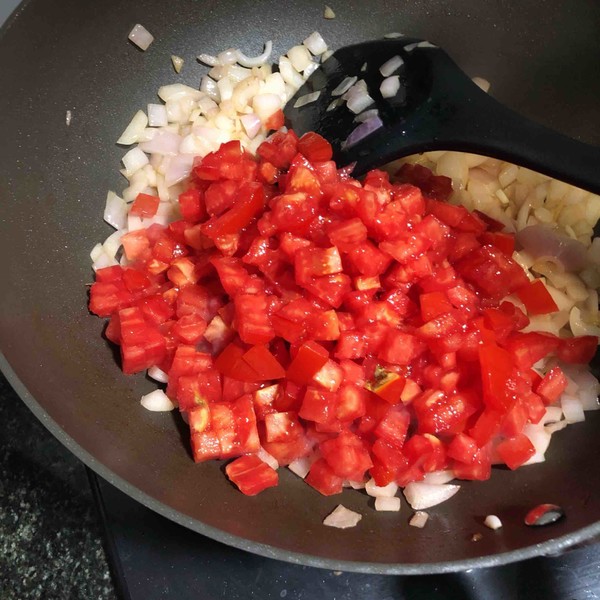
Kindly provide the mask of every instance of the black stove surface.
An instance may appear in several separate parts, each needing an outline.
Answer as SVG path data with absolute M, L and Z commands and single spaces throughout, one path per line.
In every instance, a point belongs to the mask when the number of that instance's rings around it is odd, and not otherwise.
M 109 556 L 118 590 L 124 600 L 152 600 L 156 599 L 199 600 L 227 599 L 292 600 L 517 600 L 594 600 L 600 598 L 600 543 L 579 547 L 559 556 L 537 558 L 501 567 L 471 570 L 454 574 L 405 577 L 339 572 L 291 564 L 251 554 L 219 543 L 176 524 L 144 507 L 90 472 L 90 478 L 105 528 Z

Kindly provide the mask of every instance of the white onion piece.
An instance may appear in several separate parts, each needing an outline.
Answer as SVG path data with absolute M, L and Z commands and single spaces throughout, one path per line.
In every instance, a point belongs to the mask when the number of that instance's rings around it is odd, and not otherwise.
M 342 145 L 342 149 L 350 148 L 374 132 L 383 127 L 383 123 L 379 117 L 373 117 L 357 126 L 351 133 L 347 139 Z
M 319 64 L 315 62 L 311 62 L 303 71 L 302 73 L 304 78 L 308 79 L 319 67 L 320 66 Z
M 598 410 L 600 406 L 598 402 L 598 396 L 600 393 L 600 384 L 596 378 L 587 369 L 570 365 L 560 365 L 563 370 L 576 386 L 576 395 L 582 403 L 584 410 Z M 572 391 L 567 388 L 569 394 Z
M 562 430 L 568 426 L 568 424 L 566 420 L 562 420 L 562 421 L 557 422 L 546 425 L 545 425 L 544 429 L 551 435 L 558 431 Z
M 404 64 L 404 60 L 398 55 L 395 55 L 385 62 L 381 66 L 379 70 L 382 76 L 386 78 L 391 75 Z
M 144 111 L 138 110 L 130 122 L 117 141 L 118 144 L 125 145 L 130 145 L 138 142 L 139 137 L 148 124 L 148 119 Z
M 394 39 L 402 37 L 404 37 L 404 35 L 403 33 L 395 32 L 389 32 L 391 33 L 387 33 L 382 36 L 386 39 Z
M 185 97 L 188 97 L 196 101 L 200 100 L 203 96 L 202 92 L 189 86 L 178 83 L 177 84 L 173 84 L 161 86 L 158 91 L 158 96 L 165 102 L 172 100 L 179 100 Z
M 516 233 L 516 240 L 535 260 L 540 260 L 546 257 L 561 264 L 567 272 L 578 271 L 584 268 L 587 262 L 587 253 L 586 248 L 582 243 L 563 234 L 546 225 L 539 224 L 526 227 Z
M 162 127 L 168 125 L 167 112 L 165 106 L 162 104 L 147 104 L 148 118 L 148 125 L 151 127 Z
M 426 473 L 424 477 L 423 482 L 424 483 L 435 485 L 440 485 L 448 483 L 456 478 L 452 470 L 443 470 L 441 471 L 437 471 Z
M 164 130 L 159 130 L 152 140 L 139 144 L 138 148 L 147 153 L 152 154 L 157 154 L 165 156 L 174 156 L 178 154 L 182 139 L 180 135 L 171 132 L 163 129 Z
M 287 57 L 281 56 L 279 62 L 279 71 L 285 82 L 292 86 L 295 89 L 299 89 L 303 85 L 304 81 L 303 77 L 296 71 L 292 65 L 291 61 Z
M 347 106 L 349 110 L 356 114 L 360 113 L 370 106 L 374 101 L 372 97 L 366 92 L 359 93 L 354 93 L 351 97 L 347 99 Z
M 193 154 L 181 154 L 176 156 L 170 161 L 165 173 L 165 186 L 170 187 L 178 183 L 188 177 L 191 172 L 193 166 L 194 158 Z
M 582 317 L 581 311 L 577 306 L 573 306 L 569 314 L 569 322 L 570 328 L 574 336 L 585 336 L 590 335 L 600 337 L 600 328 L 594 325 L 585 322 Z
M 219 109 L 217 104 L 211 97 L 205 97 L 198 101 L 198 106 L 201 111 L 206 117 L 211 118 L 216 114 L 217 114 Z
M 127 216 L 128 208 L 126 203 L 123 199 L 110 190 L 107 194 L 104 215 L 104 220 L 116 229 L 121 229 L 125 227 Z
M 90 253 L 90 257 L 92 261 L 93 262 L 94 262 L 104 253 L 103 250 L 103 246 L 101 243 L 97 243 L 92 249 Z
M 249 57 L 239 50 L 237 52 L 237 62 L 244 67 L 250 68 L 259 66 L 266 63 L 270 56 L 272 51 L 272 41 L 270 40 L 265 43 L 265 47 L 263 53 L 257 56 L 253 57 Z
M 109 257 L 106 253 L 102 251 L 95 260 L 92 265 L 93 270 L 96 271 L 100 269 L 108 267 L 117 265 L 119 263 L 113 258 Z
M 293 67 L 296 71 L 301 72 L 310 64 L 312 63 L 312 59 L 311 55 L 309 51 L 306 47 L 302 45 L 292 47 L 289 51 L 288 49 L 287 55 Z
M 263 448 L 261 446 L 256 454 L 259 459 L 276 471 L 279 467 L 279 464 L 277 460 Z
M 485 518 L 484 523 L 484 525 L 493 530 L 496 530 L 502 527 L 502 523 L 500 519 L 495 515 L 489 515 Z
M 134 215 L 129 214 L 127 220 L 127 230 L 130 232 L 137 231 L 145 228 L 149 226 L 148 220 L 145 220 L 141 217 Z
M 128 35 L 128 39 L 142 50 L 144 51 L 148 49 L 148 48 L 154 40 L 154 38 L 148 31 L 145 27 L 140 24 L 136 24 Z
M 545 425 L 549 423 L 561 421 L 562 417 L 562 409 L 557 406 L 548 406 L 542 418 L 539 423 Z
M 336 98 L 329 104 L 325 112 L 329 112 L 333 110 L 344 103 L 344 100 L 341 98 Z
M 349 480 L 349 484 L 352 489 L 358 490 L 365 489 L 366 485 L 366 481 L 357 481 Z
M 335 97 L 340 96 L 344 94 L 357 82 L 358 78 L 355 76 L 351 77 L 347 77 L 338 84 L 331 93 L 331 96 Z
M 435 506 L 447 500 L 456 494 L 459 490 L 461 486 L 448 484 L 438 485 L 434 485 L 418 482 L 412 482 L 407 485 L 403 491 L 406 499 L 413 509 L 420 510 Z
M 585 418 L 583 407 L 580 401 L 577 397 L 571 396 L 563 393 L 560 400 L 562 410 L 564 414 L 566 422 L 570 424 L 572 423 L 583 422 Z
M 247 68 L 236 64 L 237 65 L 229 65 L 228 70 L 227 76 L 232 82 L 237 83 L 244 80 L 252 75 L 252 69 Z
M 353 527 L 357 525 L 362 518 L 362 515 L 346 508 L 340 504 L 324 519 L 323 523 L 324 525 L 342 529 Z
M 299 97 L 294 104 L 294 108 L 299 108 L 312 103 L 316 101 L 319 97 L 321 93 L 320 91 L 316 91 Z
M 231 48 L 220 53 L 216 56 L 217 60 L 220 65 L 232 65 L 236 63 L 238 57 L 238 53 L 237 49 Z
M 383 98 L 391 98 L 395 96 L 398 92 L 400 88 L 400 80 L 398 75 L 388 77 L 381 83 L 380 88 L 380 92 Z
M 305 39 L 303 43 L 308 49 L 312 54 L 316 56 L 322 54 L 327 51 L 328 47 L 322 36 L 316 31 L 309 36 Z
M 198 54 L 197 59 L 198 61 L 208 66 L 209 66 L 213 67 L 221 65 L 220 64 L 218 60 L 215 56 L 209 54 L 203 53 L 199 55 Z
M 115 258 L 118 251 L 121 245 L 121 239 L 124 234 L 127 233 L 127 229 L 119 229 L 107 237 L 102 246 L 104 253 L 111 258 Z
M 301 478 L 304 479 L 308 473 L 310 469 L 312 462 L 309 457 L 301 457 L 294 460 L 288 465 L 288 469 Z
M 184 63 L 184 59 L 180 57 L 175 55 L 171 55 L 171 60 L 175 71 L 178 75 L 180 73 L 183 67 Z
M 122 160 L 126 172 L 126 176 L 129 177 L 142 168 L 149 162 L 145 153 L 138 147 L 129 150 L 123 157 Z
M 239 118 L 249 138 L 252 139 L 257 135 L 261 127 L 261 121 L 257 115 L 253 113 L 243 115 Z
M 264 122 L 272 115 L 281 108 L 282 103 L 280 97 L 274 94 L 258 94 L 253 98 L 252 106 L 254 113 Z
M 217 85 L 219 92 L 220 97 L 222 102 L 226 101 L 231 99 L 233 94 L 233 84 L 229 77 L 225 77 L 217 82 Z
M 164 391 L 157 389 L 146 395 L 142 396 L 140 402 L 143 407 L 150 411 L 157 412 L 163 412 L 172 411 L 175 407 Z
M 377 117 L 379 116 L 379 112 L 378 109 L 369 109 L 357 115 L 354 119 L 355 122 L 359 123 L 363 123 L 368 120 L 372 118 Z
M 218 102 L 220 101 L 219 88 L 218 90 L 217 82 L 208 76 L 204 76 L 202 79 L 200 89 L 204 93 L 212 99 Z
M 408 525 L 415 527 L 420 528 L 424 527 L 429 518 L 428 513 L 421 511 L 416 511 L 410 520 Z
M 418 45 L 419 44 L 415 42 L 407 45 L 404 48 L 404 50 L 408 53 L 412 52 Z
M 375 480 L 371 478 L 366 482 L 365 486 L 365 490 L 368 495 L 374 497 L 392 497 L 396 495 L 398 489 L 398 485 L 394 482 L 390 482 L 387 486 L 377 486 Z
M 528 424 L 523 428 L 523 433 L 528 437 L 535 449 L 535 453 L 528 461 L 524 463 L 526 465 L 539 463 L 545 461 L 545 453 L 551 441 L 551 434 L 545 429 L 543 425 L 537 424 L 538 425 Z
M 147 371 L 147 375 L 152 379 L 158 382 L 163 383 L 168 383 L 168 374 L 156 366 L 151 366 Z
M 325 19 L 334 19 L 336 15 L 332 8 L 326 5 L 325 6 L 323 15 Z
M 321 63 L 323 63 L 331 57 L 334 53 L 332 50 L 328 50 L 322 54 L 321 57 Z
M 374 503 L 376 512 L 377 511 L 398 512 L 401 507 L 401 499 L 398 497 L 385 497 L 381 496 L 376 498 Z
M 140 135 L 138 140 L 138 144 L 139 143 L 145 142 L 151 140 L 155 136 L 157 132 L 157 128 L 147 127 Z
M 417 44 L 417 47 L 422 48 L 438 48 L 437 46 L 426 40 L 422 41 Z
M 490 82 L 487 80 L 483 78 L 479 77 L 473 77 L 472 80 L 481 90 L 487 93 L 489 91 L 490 87 Z

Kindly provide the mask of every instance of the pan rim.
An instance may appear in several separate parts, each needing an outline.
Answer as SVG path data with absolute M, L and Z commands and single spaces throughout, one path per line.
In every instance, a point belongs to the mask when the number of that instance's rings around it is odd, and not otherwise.
M 58 425 L 37 401 L 14 371 L 4 353 L 0 349 L 0 369 L 19 397 L 50 433 L 85 465 L 109 483 L 144 506 L 175 523 L 221 543 L 268 558 L 295 564 L 330 570 L 382 575 L 421 575 L 444 574 L 482 568 L 496 567 L 537 557 L 559 554 L 573 546 L 583 543 L 600 534 L 600 521 L 565 535 L 515 550 L 471 559 L 415 564 L 348 561 L 321 557 L 287 550 L 267 544 L 252 541 L 211 526 L 171 508 L 129 483 L 91 455 Z

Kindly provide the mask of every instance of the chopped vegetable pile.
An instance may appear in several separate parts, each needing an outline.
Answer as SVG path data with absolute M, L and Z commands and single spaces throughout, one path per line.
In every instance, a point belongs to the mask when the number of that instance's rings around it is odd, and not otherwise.
M 195 461 L 236 458 L 225 471 L 244 494 L 253 495 L 278 483 L 276 466 L 305 461 L 307 483 L 325 495 L 340 493 L 345 482 L 360 484 L 370 476 L 377 486 L 406 485 L 423 480 L 427 474 L 449 468 L 457 479 L 489 479 L 492 463 L 503 462 L 513 470 L 531 460 L 537 451 L 526 428 L 539 424 L 570 383 L 560 365 L 585 364 L 594 356 L 599 339 L 592 335 L 562 338 L 546 332 L 522 332 L 531 317 L 559 310 L 541 278 L 531 282 L 522 266 L 512 259 L 516 239 L 495 219 L 445 202 L 452 191 L 451 180 L 418 165 L 405 165 L 392 177 L 375 169 L 360 183 L 333 163 L 330 143 L 312 132 L 300 137 L 282 129 L 259 145 L 256 157 L 243 150 L 238 140 L 223 144 L 217 151 L 195 159 L 187 189 L 179 195 L 180 220 L 124 233 L 121 239 L 127 264 L 98 269 L 90 295 L 90 311 L 110 319 L 105 336 L 120 346 L 124 373 L 153 369 L 167 375 L 166 394 L 188 420 Z M 152 194 L 138 193 L 128 213 L 143 219 L 155 217 L 161 200 Z M 550 356 L 554 365 L 542 375 L 533 367 Z M 459 487 L 437 485 L 436 494 L 452 495 Z M 505 298 L 515 293 L 525 311 Z M 385 510 L 398 510 L 385 500 Z

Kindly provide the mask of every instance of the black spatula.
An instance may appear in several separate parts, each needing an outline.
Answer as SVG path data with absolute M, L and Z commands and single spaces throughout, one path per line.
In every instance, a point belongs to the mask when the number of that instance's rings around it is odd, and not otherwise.
M 339 49 L 314 72 L 285 108 L 286 124 L 300 134 L 314 130 L 327 138 L 334 146 L 334 157 L 340 166 L 356 162 L 354 173 L 358 175 L 400 157 L 419 152 L 437 150 L 454 150 L 472 152 L 510 161 L 600 194 L 600 149 L 569 138 L 525 118 L 505 107 L 480 89 L 452 60 L 443 50 L 420 40 L 403 37 L 363 43 Z M 351 141 L 380 122 L 374 121 L 355 132 L 359 124 L 345 102 L 332 108 L 332 92 L 355 77 L 365 82 L 373 102 L 366 110 L 377 109 L 382 126 L 353 144 L 345 143 L 352 133 Z M 392 98 L 384 98 L 379 90 L 384 77 L 379 70 L 382 65 L 394 57 L 400 57 L 402 63 L 391 76 L 399 75 L 400 87 Z M 303 106 L 294 107 L 298 100 L 315 90 L 320 92 L 317 100 Z

